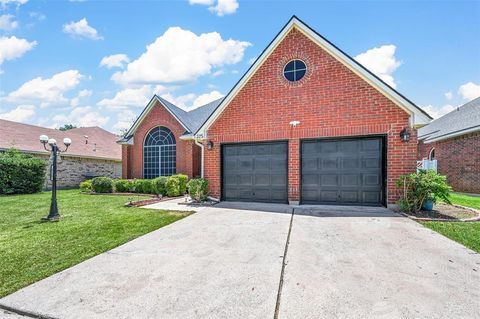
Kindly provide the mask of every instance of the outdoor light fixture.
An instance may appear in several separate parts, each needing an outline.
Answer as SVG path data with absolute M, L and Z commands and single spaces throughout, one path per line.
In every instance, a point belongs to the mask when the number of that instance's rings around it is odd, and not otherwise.
M 406 129 L 408 128 L 404 128 L 400 133 L 400 137 L 403 142 L 408 142 L 410 138 L 410 134 L 408 130 Z
M 293 127 L 295 127 L 300 124 L 300 121 L 294 120 L 295 121 L 291 121 L 289 124 Z
M 52 181 L 52 195 L 49 215 L 41 220 L 52 221 L 58 221 L 60 217 L 58 212 L 56 195 L 57 187 L 56 181 L 57 175 L 57 157 L 58 153 L 67 151 L 72 142 L 70 138 L 64 138 L 63 142 L 65 146 L 65 150 L 60 150 L 55 139 L 51 138 L 50 139 L 45 135 L 41 135 L 39 139 L 43 145 L 45 150 L 50 151 L 52 155 L 53 162 L 51 166 L 51 173 L 50 177 Z M 47 142 L 50 147 L 47 149 Z
M 208 150 L 212 150 L 214 145 L 214 143 L 210 140 L 207 144 L 207 148 Z

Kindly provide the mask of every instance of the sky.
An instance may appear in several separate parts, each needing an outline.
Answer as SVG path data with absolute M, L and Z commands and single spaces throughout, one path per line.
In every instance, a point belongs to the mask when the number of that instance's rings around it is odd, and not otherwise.
M 197 107 L 223 96 L 227 93 L 291 17 L 295 15 L 384 80 L 434 117 L 438 117 L 480 95 L 480 1 L 283 1 L 211 0 L 143 1 L 68 1 L 0 0 L 0 118 L 54 128 L 69 124 L 80 126 L 100 126 L 117 134 L 129 127 L 155 93 L 187 110 Z

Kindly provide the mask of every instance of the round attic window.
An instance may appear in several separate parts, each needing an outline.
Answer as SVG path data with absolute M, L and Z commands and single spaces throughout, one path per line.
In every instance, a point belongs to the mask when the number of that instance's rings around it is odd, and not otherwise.
M 284 76 L 288 81 L 293 82 L 298 81 L 303 78 L 306 73 L 306 64 L 301 60 L 295 59 L 297 60 L 292 60 L 287 63 L 284 68 L 283 72 Z

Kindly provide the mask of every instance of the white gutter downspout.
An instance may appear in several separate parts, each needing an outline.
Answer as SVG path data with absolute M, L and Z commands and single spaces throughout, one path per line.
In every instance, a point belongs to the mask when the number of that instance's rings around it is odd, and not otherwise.
M 204 145 L 197 140 L 199 140 L 197 136 L 195 135 L 194 137 L 194 141 L 196 145 L 198 145 L 201 149 L 201 178 L 204 178 Z

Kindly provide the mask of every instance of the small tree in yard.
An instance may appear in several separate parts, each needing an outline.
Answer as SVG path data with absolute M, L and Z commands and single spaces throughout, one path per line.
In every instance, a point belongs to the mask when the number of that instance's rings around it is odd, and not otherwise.
M 413 173 L 400 176 L 396 183 L 397 187 L 402 191 L 402 198 L 398 201 L 401 211 L 415 213 L 419 211 L 426 200 L 431 200 L 435 203 L 437 199 L 440 199 L 447 203 L 450 203 L 449 196 L 451 188 L 446 181 L 446 176 L 442 176 L 431 170 L 421 170 L 417 173 Z

